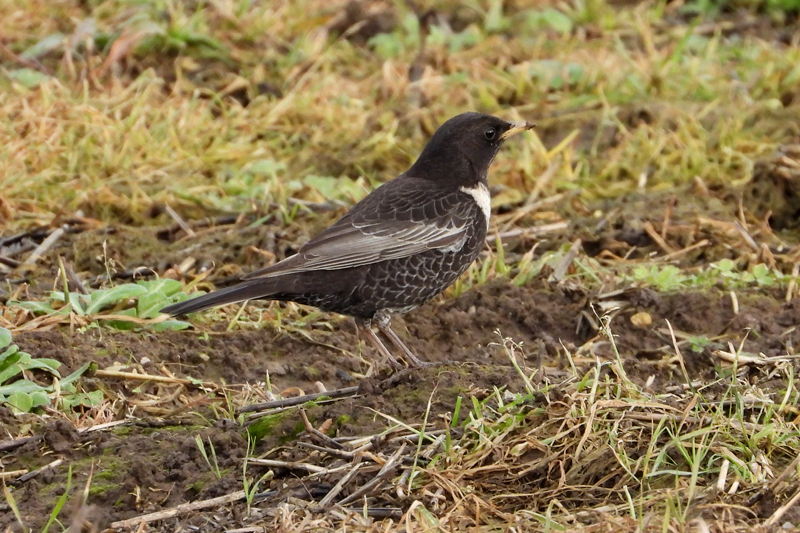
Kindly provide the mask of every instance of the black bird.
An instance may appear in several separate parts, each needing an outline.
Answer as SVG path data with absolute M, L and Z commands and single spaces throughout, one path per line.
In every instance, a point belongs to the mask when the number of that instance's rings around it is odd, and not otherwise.
M 491 205 L 487 177 L 489 167 L 504 141 L 510 136 L 535 126 L 526 122 L 508 122 L 492 116 L 472 112 L 458 115 L 445 122 L 434 134 L 415 163 L 405 172 L 371 192 L 334 224 L 304 245 L 297 254 L 275 264 L 244 276 L 239 284 L 165 307 L 161 312 L 180 315 L 221 305 L 255 299 L 291 301 L 351 316 L 364 326 L 370 339 L 382 355 L 396 367 L 398 363 L 370 327 L 374 323 L 403 354 L 409 365 L 423 365 L 390 328 L 391 315 L 413 310 L 436 296 L 463 274 L 476 258 L 483 247 L 488 229 Z

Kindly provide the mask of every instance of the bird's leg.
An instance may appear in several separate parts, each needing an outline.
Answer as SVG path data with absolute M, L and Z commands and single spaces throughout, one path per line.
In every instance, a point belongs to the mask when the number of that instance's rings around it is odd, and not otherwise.
M 380 311 L 375 314 L 376 325 L 381 332 L 399 349 L 401 350 L 409 365 L 417 368 L 429 365 L 422 361 L 408 348 L 391 328 L 391 316 L 388 312 Z
M 371 326 L 371 322 L 367 320 L 361 323 L 362 328 L 358 328 L 365 330 L 367 336 L 384 359 L 388 360 L 389 364 L 396 370 L 404 368 L 402 366 L 386 347 L 384 344 L 372 329 Z M 356 321 L 357 328 L 360 322 Z
M 380 331 L 386 335 L 394 345 L 402 351 L 410 366 L 417 367 L 417 368 L 430 365 L 422 361 L 407 347 L 391 328 L 388 324 L 382 327 L 378 326 Z

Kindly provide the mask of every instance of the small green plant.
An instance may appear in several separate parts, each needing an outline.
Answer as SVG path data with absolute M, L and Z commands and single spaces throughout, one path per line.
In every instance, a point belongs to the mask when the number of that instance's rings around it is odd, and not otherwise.
M 398 57 L 408 50 L 414 50 L 418 49 L 421 38 L 419 20 L 416 15 L 409 13 L 402 19 L 401 23 L 396 30 L 390 33 L 380 33 L 372 37 L 368 43 L 375 51 L 380 56 L 387 59 Z
M 195 439 L 198 448 L 205 461 L 218 480 L 221 479 L 222 475 L 217 459 L 215 448 L 209 436 L 208 440 L 208 444 L 210 451 L 210 458 L 202 438 L 198 435 Z
M 248 451 L 243 461 L 242 473 L 243 487 L 247 508 L 247 513 L 249 517 L 251 507 L 259 487 L 262 483 L 270 480 L 274 476 L 274 472 L 271 469 L 255 481 L 247 476 L 247 466 L 249 457 L 254 453 L 254 449 L 257 442 L 258 441 L 250 436 L 249 440 Z
M 182 290 L 181 282 L 169 279 L 160 279 L 119 285 L 108 289 L 96 290 L 88 294 L 65 291 L 52 291 L 47 301 L 11 301 L 8 306 L 17 306 L 37 314 L 50 316 L 61 315 L 68 317 L 70 313 L 96 320 L 103 320 L 103 324 L 122 330 L 129 330 L 141 325 L 140 319 L 153 319 L 159 315 L 162 308 L 171 303 L 183 300 L 188 297 Z M 148 326 L 157 331 L 185 329 L 189 327 L 188 322 L 177 320 L 165 320 Z M 113 315 L 104 319 L 102 315 Z
M 75 383 L 94 363 L 87 363 L 63 379 L 57 369 L 62 365 L 59 361 L 47 358 L 35 358 L 27 352 L 21 351 L 17 345 L 13 343 L 10 331 L 0 327 L 0 400 L 0 405 L 7 405 L 17 412 L 32 412 L 52 404 L 54 399 L 58 398 L 58 408 L 67 410 L 79 405 L 90 406 L 99 404 L 103 398 L 102 391 L 83 392 L 77 389 Z M 41 385 L 29 377 L 33 371 L 39 371 L 49 375 L 52 380 L 51 385 Z
M 57 521 L 62 531 L 66 529 L 62 523 L 58 520 L 58 516 L 66 503 L 70 494 L 72 477 L 72 465 L 70 465 L 68 470 L 66 482 L 63 492 L 56 502 L 48 518 L 47 522 L 42 530 L 42 533 L 47 533 L 52 525 Z M 4 483 L 3 488 L 4 495 L 23 533 L 27 533 L 29 530 L 26 526 L 23 520 L 13 492 Z
M 459 395 L 456 400 L 456 403 L 452 414 L 452 418 L 448 421 L 446 429 L 445 452 L 446 457 L 449 457 L 452 447 L 452 428 L 458 427 L 461 405 L 463 397 Z
M 67 501 L 71 489 L 72 473 L 72 465 L 70 465 L 68 471 L 65 489 L 63 493 L 58 500 L 51 513 L 45 526 L 42 531 L 46 533 L 55 522 L 59 522 L 62 530 L 64 529 L 63 524 L 60 523 L 57 518 Z
M 560 11 L 554 8 L 546 8 L 542 10 L 530 10 L 527 14 L 527 22 L 531 27 L 536 29 L 549 28 L 563 34 L 568 34 L 572 32 L 574 25 L 572 19 Z
M 712 341 L 707 337 L 703 336 L 694 336 L 687 339 L 687 340 L 692 351 L 696 353 L 702 353 L 706 347 L 711 344 Z
M 754 11 L 760 11 L 772 14 L 783 13 L 800 10 L 800 0 L 795 0 L 693 0 L 685 4 L 681 10 L 686 13 L 702 15 L 706 17 L 714 17 L 727 10 L 733 10 L 748 9 Z
M 672 265 L 658 266 L 660 265 L 641 265 L 634 268 L 632 275 L 635 281 L 644 283 L 655 288 L 660 291 L 673 291 L 683 286 L 687 279 L 681 272 L 679 268 Z
M 709 273 L 712 274 L 728 288 L 738 288 L 755 284 L 760 286 L 767 287 L 775 285 L 781 282 L 786 281 L 787 277 L 780 273 L 769 268 L 766 264 L 760 263 L 754 266 L 751 271 L 737 271 L 735 262 L 726 258 L 716 263 L 711 263 Z
M 23 533 L 27 533 L 28 529 L 25 525 L 20 512 L 13 493 L 5 483 L 3 485 L 3 490 L 6 501 L 8 505 L 11 509 L 17 521 L 20 526 Z
M 665 292 L 694 287 L 701 288 L 720 286 L 726 289 L 739 289 L 755 286 L 770 287 L 787 283 L 791 277 L 760 263 L 755 265 L 749 270 L 738 270 L 735 262 L 726 258 L 718 262 L 710 264 L 698 272 L 686 272 L 673 265 L 663 265 L 653 264 L 636 266 L 628 276 L 623 276 L 635 282 L 646 285 Z

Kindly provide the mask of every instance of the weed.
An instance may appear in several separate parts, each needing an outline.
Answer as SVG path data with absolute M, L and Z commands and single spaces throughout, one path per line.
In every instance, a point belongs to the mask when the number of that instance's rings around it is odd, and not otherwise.
M 9 305 L 19 307 L 40 316 L 62 317 L 68 324 L 72 315 L 86 327 L 100 320 L 106 325 L 122 330 L 129 330 L 142 325 L 147 325 L 155 331 L 178 330 L 190 327 L 187 322 L 173 319 L 153 321 L 160 314 L 160 310 L 167 305 L 187 298 L 186 294 L 181 292 L 182 286 L 177 280 L 163 279 L 152 281 L 141 281 L 93 291 L 88 294 L 66 291 L 51 291 L 48 301 L 10 301 Z
M 217 459 L 215 448 L 209 436 L 208 440 L 208 447 L 210 451 L 210 457 L 202 438 L 196 435 L 195 440 L 196 444 L 201 454 L 209 468 L 217 479 L 221 479 L 222 475 Z
M 18 346 L 12 343 L 12 334 L 6 329 L 0 327 L 0 350 L 4 350 L 0 355 L 0 405 L 8 405 L 16 412 L 26 412 L 39 411 L 45 406 L 50 406 L 55 398 L 59 400 L 59 408 L 67 410 L 80 405 L 90 406 L 99 404 L 103 398 L 102 391 L 82 392 L 77 388 L 76 381 L 94 365 L 86 363 L 68 376 L 62 378 L 57 369 L 63 365 L 60 361 L 47 358 L 35 358 L 30 354 L 19 350 Z M 53 381 L 50 385 L 42 385 L 24 376 L 34 370 L 39 370 L 49 375 Z

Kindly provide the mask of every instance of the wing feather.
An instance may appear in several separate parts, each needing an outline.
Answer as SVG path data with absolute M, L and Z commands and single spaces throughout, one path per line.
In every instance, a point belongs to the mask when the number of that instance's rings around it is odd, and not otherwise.
M 421 180 L 407 178 L 392 180 L 366 197 L 341 219 L 303 246 L 297 254 L 269 267 L 248 274 L 242 279 L 267 278 L 312 270 L 341 270 L 408 256 L 434 249 L 453 252 L 462 248 L 468 237 L 468 232 L 478 204 L 463 201 Z M 374 194 L 381 189 L 386 189 L 379 195 Z M 425 211 L 433 216 L 425 217 Z M 423 202 L 425 209 L 419 209 Z

